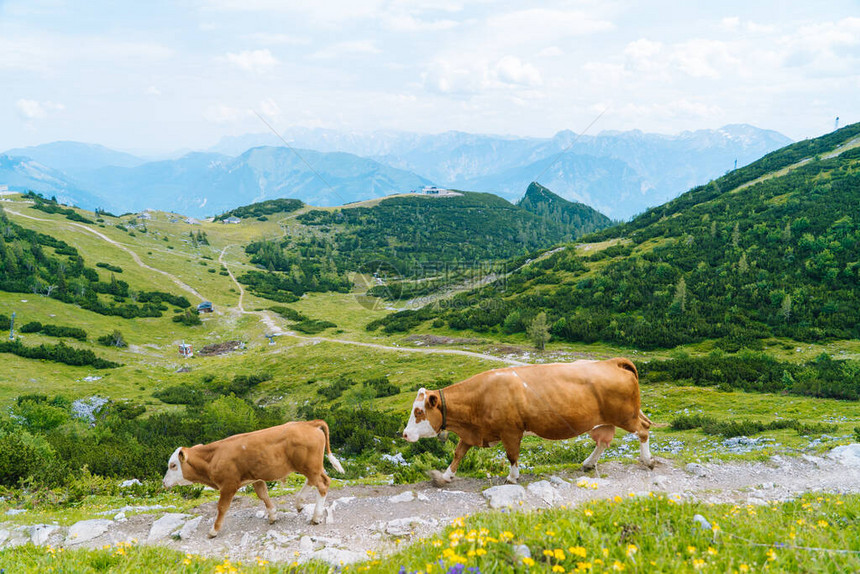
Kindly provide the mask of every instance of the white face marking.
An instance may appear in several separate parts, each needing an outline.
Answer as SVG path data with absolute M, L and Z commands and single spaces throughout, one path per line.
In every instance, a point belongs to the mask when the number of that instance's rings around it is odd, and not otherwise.
M 163 480 L 163 486 L 166 488 L 170 488 L 177 485 L 189 485 L 193 483 L 187 480 L 186 480 L 183 474 L 181 464 L 179 460 L 179 453 L 182 447 L 175 449 L 168 462 L 168 469 Z
M 413 405 L 409 420 L 403 434 L 404 439 L 410 442 L 415 442 L 421 438 L 425 438 L 434 437 L 438 434 L 426 418 L 416 423 L 416 411 L 424 413 L 427 393 L 425 388 L 421 388 Z

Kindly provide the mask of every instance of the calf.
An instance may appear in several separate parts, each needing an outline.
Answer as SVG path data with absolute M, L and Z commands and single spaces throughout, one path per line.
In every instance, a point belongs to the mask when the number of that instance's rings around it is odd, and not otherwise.
M 444 474 L 435 471 L 434 483 L 438 485 L 452 480 L 460 462 L 470 448 L 493 446 L 499 442 L 503 444 L 511 466 L 507 482 L 516 483 L 519 475 L 518 460 L 522 437 L 527 434 L 554 440 L 567 439 L 588 432 L 596 443 L 595 451 L 583 462 L 583 470 L 593 469 L 599 457 L 614 437 L 615 426 L 638 435 L 640 442 L 640 462 L 653 469 L 649 445 L 649 429 L 652 423 L 640 409 L 640 394 L 636 366 L 627 358 L 616 358 L 603 361 L 581 361 L 511 367 L 487 371 L 440 390 L 419 389 L 403 438 L 412 443 L 423 437 L 433 437 L 448 428 L 460 437 L 452 462 Z
M 164 488 L 199 483 L 220 490 L 216 519 L 209 535 L 210 539 L 218 534 L 235 493 L 243 486 L 253 484 L 255 491 L 266 507 L 270 524 L 276 520 L 277 510 L 268 495 L 266 481 L 282 480 L 295 471 L 306 477 L 306 483 L 296 496 L 296 509 L 300 509 L 301 496 L 307 487 L 316 487 L 318 493 L 312 521 L 315 525 L 321 522 L 330 479 L 323 469 L 323 460 L 326 454 L 333 467 L 342 474 L 344 470 L 330 449 L 328 424 L 322 420 L 293 422 L 252 432 L 236 435 L 209 444 L 177 448 L 170 458 L 163 482 Z

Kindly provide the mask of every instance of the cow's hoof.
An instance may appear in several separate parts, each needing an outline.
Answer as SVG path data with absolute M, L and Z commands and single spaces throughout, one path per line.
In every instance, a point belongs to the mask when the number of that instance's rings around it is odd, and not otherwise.
M 451 483 L 451 480 L 446 478 L 443 473 L 437 470 L 429 470 L 428 474 L 432 484 L 436 487 L 443 487 Z
M 323 517 L 321 516 L 313 516 L 311 520 L 311 523 L 315 525 L 321 524 L 323 521 Z
M 275 514 L 270 514 L 268 518 L 269 525 L 270 524 L 272 524 L 277 521 L 277 515 Z
M 589 472 L 593 471 L 596 467 L 595 465 L 589 465 L 583 464 L 582 467 L 583 472 Z
M 213 538 L 217 536 L 218 532 L 218 531 L 213 528 L 209 531 L 208 536 L 209 538 Z
M 510 477 L 507 477 L 505 481 L 508 485 L 509 484 L 515 485 L 518 484 L 518 479 L 514 479 Z

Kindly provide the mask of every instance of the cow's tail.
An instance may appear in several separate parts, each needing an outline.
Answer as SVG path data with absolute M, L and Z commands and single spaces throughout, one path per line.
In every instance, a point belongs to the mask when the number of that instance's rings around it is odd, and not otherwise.
M 345 473 L 344 469 L 332 452 L 330 447 L 329 428 L 326 422 L 322 420 L 317 420 L 315 422 L 325 435 L 327 458 L 335 470 L 340 473 Z

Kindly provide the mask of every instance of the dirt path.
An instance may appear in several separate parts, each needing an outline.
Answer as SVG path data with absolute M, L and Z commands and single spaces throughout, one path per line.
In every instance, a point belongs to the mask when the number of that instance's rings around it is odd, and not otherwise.
M 0 524 L 0 546 L 26 542 L 41 532 L 39 543 L 70 547 L 83 546 L 96 548 L 134 539 L 140 544 L 156 544 L 193 554 L 247 561 L 260 557 L 272 561 L 301 562 L 315 557 L 336 564 L 366 559 L 367 550 L 384 554 L 413 539 L 435 535 L 457 517 L 489 509 L 485 488 L 502 485 L 503 477 L 488 479 L 457 479 L 445 489 L 434 488 L 428 482 L 394 486 L 346 486 L 330 490 L 326 523 L 317 526 L 309 524 L 311 504 L 299 515 L 294 509 L 294 495 L 274 497 L 280 516 L 272 526 L 263 517 L 263 506 L 252 493 L 236 497 L 221 533 L 214 540 L 207 537 L 215 512 L 215 502 L 208 502 L 183 515 L 165 509 L 140 515 L 131 508 L 110 509 L 99 522 L 89 521 L 68 528 L 43 525 L 51 531 Z M 507 490 L 521 495 L 522 505 L 516 499 L 512 507 L 523 510 L 563 505 L 572 506 L 591 500 L 633 495 L 646 496 L 650 492 L 666 494 L 678 500 L 763 505 L 770 501 L 785 501 L 809 491 L 860 493 L 860 445 L 854 445 L 855 457 L 809 456 L 790 458 L 777 455 L 764 463 L 716 463 L 681 467 L 661 460 L 653 471 L 642 466 L 612 462 L 599 464 L 597 474 L 568 471 L 543 479 L 523 474 L 520 482 L 525 488 L 511 487 Z M 576 486 L 580 480 L 587 481 L 587 487 Z
M 514 359 L 456 349 L 407 348 L 380 344 L 314 336 L 305 336 L 292 331 L 282 329 L 278 324 L 271 311 L 246 311 L 243 305 L 245 291 L 223 259 L 227 250 L 235 245 L 228 245 L 222 249 L 218 261 L 227 271 L 239 292 L 239 297 L 237 309 L 241 314 L 257 315 L 266 326 L 268 334 L 278 336 L 287 336 L 312 343 L 325 342 L 340 344 L 351 345 L 390 351 L 413 353 L 461 355 L 493 361 L 499 361 L 509 365 L 520 366 L 528 364 Z
M 62 223 L 79 228 L 98 237 L 103 240 L 128 253 L 137 264 L 141 267 L 156 273 L 163 275 L 169 279 L 180 288 L 201 300 L 205 298 L 195 289 L 182 281 L 174 275 L 146 264 L 135 251 L 116 241 L 104 234 L 84 224 L 69 221 Z M 5 211 L 23 218 L 50 223 L 57 223 L 51 220 L 36 217 L 5 208 Z

